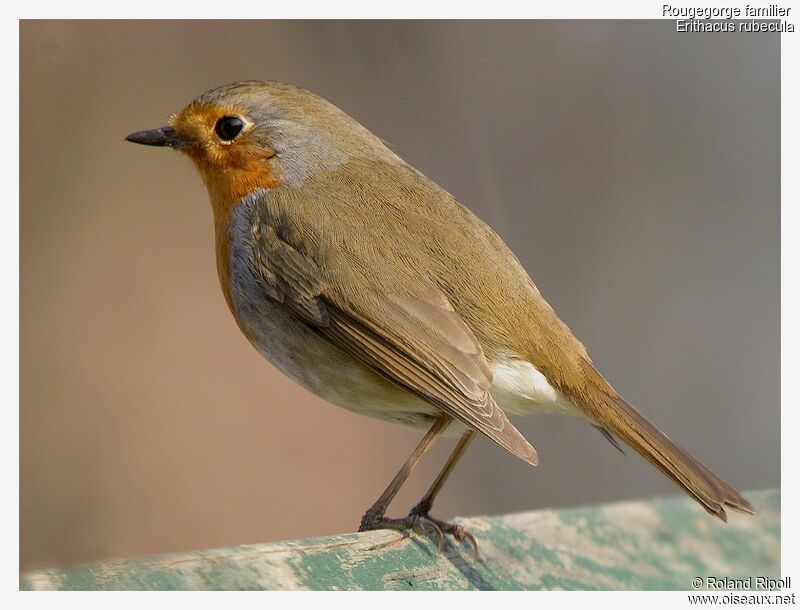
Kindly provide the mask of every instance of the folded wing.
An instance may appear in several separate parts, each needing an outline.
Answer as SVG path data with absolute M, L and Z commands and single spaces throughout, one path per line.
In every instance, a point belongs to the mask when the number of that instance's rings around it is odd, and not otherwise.
M 273 218 L 266 206 L 257 206 L 252 226 L 252 260 L 266 294 L 285 305 L 323 337 L 348 354 L 360 360 L 382 375 L 491 439 L 513 454 L 533 465 L 538 463 L 536 451 L 511 423 L 489 394 L 491 372 L 480 345 L 471 330 L 453 309 L 444 293 L 432 282 L 421 276 L 413 282 L 396 282 L 388 289 L 385 282 L 369 282 L 369 276 L 360 275 L 357 283 L 352 280 L 358 272 L 357 263 L 340 256 L 324 272 L 313 259 L 292 244 L 291 232 L 280 218 Z M 330 273 L 336 273 L 336 282 L 330 282 Z

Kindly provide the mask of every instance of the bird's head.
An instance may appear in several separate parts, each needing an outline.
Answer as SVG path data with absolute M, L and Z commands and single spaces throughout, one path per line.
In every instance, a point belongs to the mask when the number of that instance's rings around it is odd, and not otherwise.
M 203 178 L 215 209 L 229 206 L 259 188 L 300 187 L 309 179 L 357 157 L 371 158 L 393 156 L 377 137 L 329 102 L 301 88 L 274 82 L 246 81 L 220 87 L 202 94 L 181 111 L 171 117 L 168 126 L 131 134 L 125 139 L 140 144 L 171 147 L 191 158 Z

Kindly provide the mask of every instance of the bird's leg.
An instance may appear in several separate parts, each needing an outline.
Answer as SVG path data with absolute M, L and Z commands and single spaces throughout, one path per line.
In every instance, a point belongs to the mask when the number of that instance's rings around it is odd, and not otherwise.
M 419 461 L 445 429 L 452 419 L 449 415 L 441 414 L 435 421 L 422 440 L 380 497 L 365 514 L 362 519 L 359 531 L 364 531 L 376 529 L 404 529 L 411 528 L 416 530 L 423 526 L 413 524 L 407 519 L 386 519 L 385 513 L 388 506 Z M 441 542 L 441 531 L 437 536 Z
M 452 471 L 455 465 L 466 450 L 475 435 L 475 430 L 469 430 L 462 435 L 453 451 L 450 455 L 446 463 L 429 489 L 417 505 L 412 509 L 411 513 L 423 514 L 427 514 L 430 510 L 436 497 Z
M 477 542 L 473 535 L 466 530 L 461 525 L 445 522 L 431 517 L 429 513 L 436 497 L 458 461 L 466 450 L 475 435 L 475 430 L 468 430 L 462 435 L 443 468 L 419 503 L 410 511 L 409 518 L 417 517 L 435 525 L 443 534 L 451 534 L 458 542 L 468 541 L 472 547 L 475 560 L 478 561 L 478 551 Z

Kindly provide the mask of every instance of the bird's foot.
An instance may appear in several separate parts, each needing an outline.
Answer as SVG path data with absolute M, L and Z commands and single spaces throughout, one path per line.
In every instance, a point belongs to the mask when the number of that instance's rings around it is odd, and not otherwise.
M 444 535 L 452 535 L 454 539 L 460 543 L 467 542 L 472 550 L 473 557 L 476 562 L 480 561 L 477 541 L 473 534 L 468 531 L 460 524 L 443 521 L 429 515 L 427 507 L 418 505 L 409 513 L 409 517 L 414 517 L 423 519 L 434 526 Z
M 390 529 L 400 531 L 410 530 L 419 535 L 431 534 L 436 538 L 439 554 L 444 549 L 445 535 L 452 535 L 455 540 L 461 543 L 467 541 L 472 549 L 474 560 L 479 562 L 478 546 L 475 537 L 461 525 L 443 521 L 430 516 L 427 511 L 416 506 L 406 517 L 397 519 L 388 518 L 382 515 L 372 515 L 368 512 L 362 520 L 359 532 L 382 529 Z

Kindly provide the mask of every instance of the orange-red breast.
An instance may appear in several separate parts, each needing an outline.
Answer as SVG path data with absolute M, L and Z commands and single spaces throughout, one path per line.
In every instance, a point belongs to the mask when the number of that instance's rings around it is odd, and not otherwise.
M 131 134 L 127 139 L 142 144 L 171 147 L 192 159 L 207 187 L 214 212 L 218 274 L 227 303 L 244 335 L 269 362 L 314 393 L 344 408 L 389 421 L 431 428 L 419 447 L 362 522 L 362 529 L 432 526 L 440 540 L 442 531 L 463 539 L 470 536 L 459 527 L 429 517 L 430 504 L 476 430 L 530 464 L 537 464 L 537 453 L 506 416 L 554 411 L 583 418 L 600 429 L 613 443 L 619 437 L 687 491 L 709 512 L 725 520 L 725 507 L 751 513 L 752 507 L 737 491 L 669 439 L 622 398 L 596 370 L 585 349 L 547 303 L 511 251 L 493 231 L 443 189 L 398 157 L 377 137 L 331 103 L 303 89 L 279 83 L 250 81 L 223 86 L 203 94 L 171 119 L 168 127 Z M 420 504 L 404 519 L 386 519 L 386 506 L 430 443 L 447 427 L 464 433 L 450 461 Z

